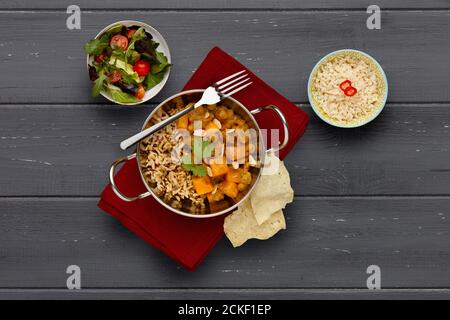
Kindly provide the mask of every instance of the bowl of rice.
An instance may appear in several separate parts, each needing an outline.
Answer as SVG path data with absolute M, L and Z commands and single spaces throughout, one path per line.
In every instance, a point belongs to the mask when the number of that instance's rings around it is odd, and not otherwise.
M 343 49 L 331 53 L 322 58 L 315 66 L 310 75 L 308 83 L 308 98 L 315 113 L 324 121 L 333 126 L 344 128 L 352 128 L 365 125 L 377 117 L 383 109 L 388 95 L 388 84 L 386 76 L 380 64 L 371 56 L 361 51 L 350 49 Z

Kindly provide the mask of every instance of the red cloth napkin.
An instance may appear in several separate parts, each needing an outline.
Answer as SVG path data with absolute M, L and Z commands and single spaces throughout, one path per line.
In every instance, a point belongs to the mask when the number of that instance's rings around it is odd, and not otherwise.
M 115 217 L 125 226 L 151 245 L 162 251 L 189 270 L 194 270 L 222 236 L 224 215 L 219 217 L 207 219 L 196 219 L 180 216 L 168 210 L 162 206 L 151 196 L 134 202 L 124 202 L 114 194 L 109 184 L 102 193 L 98 206 L 105 211 Z M 280 152 L 280 158 L 284 158 L 304 132 L 308 122 L 308 117 L 306 113 L 283 97 L 248 70 L 251 77 L 253 84 L 233 96 L 251 110 L 257 107 L 272 104 L 280 108 L 288 120 L 290 138 L 288 146 Z M 210 52 L 182 90 L 205 88 L 216 81 L 246 68 L 236 60 L 220 49 L 215 47 Z M 135 159 L 126 162 L 115 177 L 118 186 L 124 194 L 132 196 L 146 191 L 139 174 L 137 162 Z M 262 129 L 277 128 L 282 132 L 281 122 L 273 112 L 267 111 L 255 116 Z

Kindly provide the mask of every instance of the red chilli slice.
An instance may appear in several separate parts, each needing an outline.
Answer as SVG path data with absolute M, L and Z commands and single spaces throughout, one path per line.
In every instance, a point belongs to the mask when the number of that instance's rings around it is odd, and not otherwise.
M 344 90 L 344 94 L 347 96 L 351 97 L 355 95 L 357 93 L 357 89 L 353 87 L 349 86 L 351 87 L 348 87 L 348 88 Z
M 350 80 L 346 80 L 342 82 L 342 84 L 341 82 L 339 86 L 341 90 L 345 92 L 346 89 L 352 86 L 352 84 Z

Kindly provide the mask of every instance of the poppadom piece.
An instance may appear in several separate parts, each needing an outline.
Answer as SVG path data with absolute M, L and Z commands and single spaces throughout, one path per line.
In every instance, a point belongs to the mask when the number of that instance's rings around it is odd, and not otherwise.
M 225 218 L 224 227 L 224 231 L 227 237 L 231 242 L 234 248 L 240 246 L 248 240 L 253 238 L 261 240 L 265 240 L 268 239 L 274 235 L 279 231 L 286 228 L 286 224 L 283 212 L 279 210 L 272 214 L 265 222 L 260 225 L 257 221 L 250 202 L 249 200 L 245 200 L 237 210 Z
M 273 213 L 285 208 L 286 204 L 293 201 L 294 193 L 290 183 L 290 179 L 289 174 L 283 162 L 279 159 L 273 153 L 269 153 L 266 157 L 265 164 L 260 178 L 250 196 L 251 205 L 257 222 L 259 224 L 263 224 L 271 217 Z

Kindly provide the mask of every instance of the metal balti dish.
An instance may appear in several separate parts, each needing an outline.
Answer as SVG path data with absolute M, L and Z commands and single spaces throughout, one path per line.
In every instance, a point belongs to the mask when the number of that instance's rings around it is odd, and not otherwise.
M 231 211 L 239 206 L 249 195 L 258 181 L 261 175 L 261 169 L 259 169 L 256 177 L 249 188 L 246 193 L 239 201 L 225 209 L 220 211 L 203 214 L 196 214 L 189 212 L 182 211 L 171 206 L 156 195 L 144 176 L 140 161 L 141 153 L 139 144 L 135 153 L 126 157 L 120 158 L 114 161 L 110 169 L 110 180 L 114 193 L 121 199 L 128 202 L 139 200 L 151 195 L 163 206 L 169 210 L 180 215 L 195 218 L 206 218 L 215 217 Z M 289 134 L 286 119 L 280 110 L 275 106 L 271 105 L 260 107 L 250 111 L 241 103 L 232 97 L 228 97 L 219 103 L 233 109 L 233 111 L 242 117 L 249 125 L 255 129 L 258 135 L 258 142 L 262 151 L 259 153 L 261 162 L 264 163 L 264 157 L 267 152 L 274 149 L 267 150 L 264 141 L 261 130 L 254 116 L 262 111 L 271 110 L 275 112 L 279 117 L 283 125 L 284 135 L 284 140 L 277 149 L 281 149 L 287 145 L 289 138 Z M 114 180 L 115 169 L 120 163 L 132 159 L 136 159 L 139 169 L 142 181 L 148 191 L 142 194 L 135 196 L 128 196 L 123 194 L 119 189 Z M 196 89 L 181 92 L 170 97 L 156 107 L 148 117 L 144 123 L 142 130 L 148 127 L 150 121 L 159 109 L 170 105 L 175 98 L 181 97 L 185 103 L 198 101 L 204 90 Z

